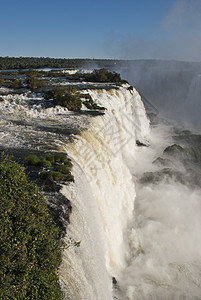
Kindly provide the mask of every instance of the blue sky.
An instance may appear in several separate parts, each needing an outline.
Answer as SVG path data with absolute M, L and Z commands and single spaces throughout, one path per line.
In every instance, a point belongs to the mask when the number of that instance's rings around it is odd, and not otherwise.
M 111 0 L 94 1 L 88 0 L 84 1 L 52 0 L 4 0 L 0 0 L 1 15 L 0 20 L 1 31 L 0 40 L 0 56 L 32 56 L 72 58 L 109 58 L 132 59 L 150 58 L 167 59 L 192 60 L 201 60 L 201 0 Z

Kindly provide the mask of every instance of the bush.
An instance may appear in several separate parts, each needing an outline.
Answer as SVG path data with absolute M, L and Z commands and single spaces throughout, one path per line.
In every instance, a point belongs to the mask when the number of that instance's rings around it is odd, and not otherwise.
M 48 161 L 52 163 L 54 163 L 55 162 L 54 155 L 51 155 L 46 153 L 42 155 L 41 155 L 40 159 L 43 160 L 43 159 Z
M 70 168 L 72 168 L 73 165 L 71 161 L 66 158 L 63 160 L 63 163 L 69 167 Z
M 46 81 L 42 79 L 39 79 L 35 76 L 37 75 L 30 75 L 29 77 L 28 75 L 27 82 L 27 88 L 32 89 L 30 90 L 40 89 L 46 87 Z
M 56 299 L 62 299 L 62 295 L 59 284 L 59 280 L 56 272 L 61 260 L 61 254 L 62 244 L 58 239 L 59 231 L 51 219 L 44 199 L 37 187 L 34 183 L 29 182 L 22 167 L 3 154 L 0 160 L 0 299 Z
M 69 181 L 74 181 L 74 176 L 73 175 L 69 173 L 66 177 L 66 180 Z
M 60 166 L 56 166 L 56 170 L 62 173 L 63 174 L 69 174 L 70 172 L 70 167 L 67 165 L 58 165 Z
M 38 156 L 34 155 L 30 155 L 26 157 L 24 161 L 25 166 L 33 165 L 36 166 L 40 165 L 40 158 Z
M 55 105 L 59 105 L 67 108 L 68 110 L 73 111 L 78 111 L 81 109 L 82 105 L 81 96 L 79 92 L 74 88 L 72 87 L 67 87 L 63 95 L 57 93 L 56 97 L 53 99 Z
M 134 90 L 133 86 L 129 86 L 127 89 L 127 90 L 132 91 Z
M 40 159 L 40 166 L 45 167 L 43 168 L 48 168 L 52 167 L 52 163 L 49 161 L 45 159 Z
M 40 174 L 40 179 L 47 179 L 57 181 L 63 181 L 65 180 L 65 176 L 61 173 L 57 171 L 42 171 Z
M 59 163 L 69 164 L 70 162 L 71 166 L 72 166 L 71 162 L 67 159 L 65 155 L 61 154 L 55 154 L 54 157 L 54 161 L 58 163 Z
M 122 83 L 129 83 L 126 81 L 121 79 L 120 74 L 119 74 L 115 72 L 110 72 L 106 70 L 108 69 L 103 68 L 101 69 L 92 71 L 94 72 L 90 74 L 82 74 L 83 79 L 87 81 L 96 82 L 102 82 L 107 83 L 105 82 Z
M 6 86 L 10 88 L 18 89 L 22 88 L 22 84 L 21 80 L 13 79 L 14 80 L 9 80 L 11 81 L 7 82 Z
M 38 174 L 40 179 L 47 179 L 55 181 L 70 181 L 74 180 L 74 178 L 71 174 L 70 172 L 72 167 L 72 163 L 66 156 L 62 154 L 57 153 L 59 154 L 52 155 L 45 153 L 39 157 L 35 155 L 29 155 L 29 156 L 25 158 L 24 162 L 25 166 L 37 166 L 38 168 Z M 39 174 L 41 167 L 45 168 L 48 170 L 44 171 L 42 171 L 39 176 Z

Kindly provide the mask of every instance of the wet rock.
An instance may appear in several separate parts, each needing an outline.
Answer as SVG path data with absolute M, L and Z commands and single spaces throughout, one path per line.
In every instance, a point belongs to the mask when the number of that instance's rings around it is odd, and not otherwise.
M 160 170 L 155 172 L 145 172 L 141 178 L 140 181 L 140 183 L 145 184 L 156 184 L 162 182 L 168 182 L 172 180 L 177 181 L 184 184 L 186 180 L 185 181 L 185 176 L 181 172 L 174 170 L 171 168 L 164 168 Z
M 143 143 L 138 140 L 136 140 L 136 145 L 141 147 L 144 146 L 142 147 L 147 147 L 147 145 Z

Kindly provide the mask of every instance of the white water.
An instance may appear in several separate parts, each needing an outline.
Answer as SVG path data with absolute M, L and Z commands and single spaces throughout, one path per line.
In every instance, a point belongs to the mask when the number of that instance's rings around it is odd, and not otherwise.
M 159 183 L 147 185 L 137 184 L 133 224 L 128 232 L 130 244 L 130 258 L 127 266 L 119 278 L 119 283 L 121 290 L 121 295 L 120 299 L 154 299 L 161 299 L 165 300 L 180 299 L 201 299 L 201 195 L 201 190 L 198 188 L 187 187 L 175 181 L 166 182 L 165 180 Z M 165 128 L 160 125 L 158 128 L 153 129 L 150 137 L 151 147 L 140 151 L 135 171 L 137 177 L 146 170 L 151 171 L 157 167 L 150 163 L 157 157 L 168 144 L 171 144 L 171 127 L 165 126 Z M 174 162 L 176 167 L 176 166 L 178 162 Z
M 87 131 L 83 132 L 81 136 L 77 138 L 77 141 L 67 147 L 67 151 L 74 161 L 74 173 L 76 185 L 72 203 L 72 209 L 73 213 L 70 218 L 70 231 L 75 239 L 81 241 L 80 247 L 77 251 L 77 256 L 73 256 L 70 262 L 70 266 L 75 274 L 73 277 L 76 278 L 76 286 L 84 286 L 88 277 L 88 283 L 92 290 L 84 288 L 72 299 L 112 299 L 112 277 L 118 278 L 122 272 L 126 267 L 126 261 L 129 254 L 128 242 L 125 234 L 130 223 L 133 219 L 134 200 L 136 195 L 134 182 L 128 166 L 129 162 L 133 160 L 137 151 L 136 140 L 146 143 L 149 132 L 149 122 L 146 116 L 144 108 L 139 95 L 135 90 L 131 92 L 124 88 L 118 90 L 112 89 L 108 91 L 104 90 L 99 90 L 89 91 L 94 100 L 99 104 L 108 108 L 105 115 L 94 118 Z M 68 272 L 69 266 L 68 252 L 64 256 L 61 276 L 62 280 L 68 284 L 73 272 Z M 72 200 L 72 194 L 70 195 L 65 191 L 63 192 Z M 70 292 L 71 295 L 75 294 L 73 285 Z M 82 270 L 83 264 L 83 260 L 88 267 Z M 91 267 L 93 264 L 96 268 Z M 83 294 L 87 291 L 87 295 Z
M 71 247 L 64 253 L 63 264 L 61 268 L 61 280 L 68 285 L 67 292 L 69 299 L 86 299 L 109 300 L 115 298 L 120 300 L 157 299 L 169 300 L 176 299 L 201 299 L 201 212 L 200 189 L 193 189 L 175 181 L 146 185 L 138 184 L 138 179 L 144 172 L 156 170 L 160 168 L 152 163 L 172 141 L 172 126 L 160 125 L 152 129 L 150 134 L 149 123 L 143 105 L 137 92 L 129 92 L 125 87 L 120 90 L 105 90 L 89 91 L 93 98 L 99 104 L 107 108 L 106 115 L 94 118 L 87 131 L 66 149 L 74 161 L 75 186 L 71 189 L 62 191 L 72 200 L 73 212 L 71 216 L 67 241 L 72 238 L 81 242 L 79 248 Z M 136 140 L 146 143 L 150 143 L 150 147 L 136 147 Z M 112 277 L 116 277 L 117 283 L 116 288 L 112 287 Z M 180 167 L 180 162 L 174 162 L 176 168 Z
M 39 96 L 17 95 L 3 96 L 4 101 L 0 103 L 1 123 L 0 144 L 9 147 L 49 150 L 67 150 L 74 161 L 74 170 L 75 182 L 63 188 L 63 192 L 71 201 L 73 209 L 70 218 L 70 224 L 67 228 L 66 242 L 69 248 L 64 251 L 63 261 L 60 271 L 60 276 L 63 288 L 66 293 L 66 299 L 77 300 L 112 300 L 114 296 L 119 300 L 158 299 L 162 300 L 183 299 L 192 300 L 201 299 L 201 212 L 200 189 L 186 186 L 174 181 L 145 185 L 140 184 L 138 180 L 144 172 L 156 170 L 160 167 L 152 163 L 163 151 L 167 146 L 172 144 L 173 126 L 159 125 L 150 130 L 144 107 L 137 92 L 129 92 L 126 86 L 118 90 L 112 89 L 107 91 L 101 89 L 88 91 L 97 103 L 108 108 L 105 115 L 89 119 L 86 115 L 78 116 L 62 108 L 45 108 L 40 102 L 44 100 Z M 86 126 L 91 121 L 90 125 L 74 143 L 66 145 L 69 141 L 68 129 Z M 174 167 L 185 171 L 180 161 L 173 161 Z M 136 139 L 150 146 L 148 147 L 136 147 Z M 112 285 L 112 276 L 118 281 L 115 289 Z M 67 133 L 61 134 L 61 130 L 66 129 Z M 32 100 L 39 103 L 29 105 Z M 193 98 L 193 84 L 192 91 L 189 95 Z

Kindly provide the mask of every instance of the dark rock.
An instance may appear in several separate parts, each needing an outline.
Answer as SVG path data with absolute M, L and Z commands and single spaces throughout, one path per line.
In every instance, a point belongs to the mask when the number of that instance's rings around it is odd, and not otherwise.
M 138 140 L 136 140 L 136 145 L 141 147 L 142 146 L 147 147 L 147 145 L 143 143 Z
M 173 170 L 172 168 L 164 168 L 160 170 L 155 172 L 145 172 L 141 178 L 140 181 L 140 183 L 145 184 L 151 184 L 149 183 L 156 184 L 165 181 L 165 182 L 169 182 L 171 180 L 177 181 L 183 183 L 183 185 L 186 181 L 185 177 L 181 172 Z

